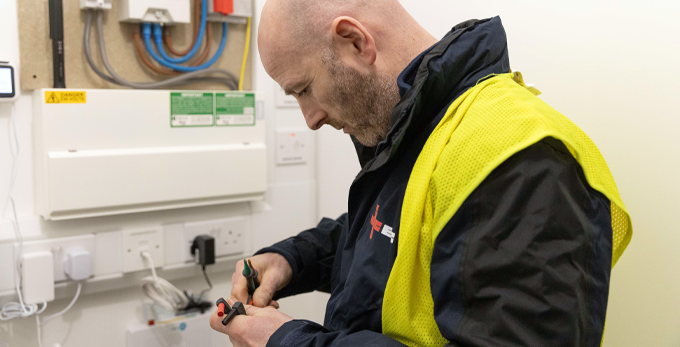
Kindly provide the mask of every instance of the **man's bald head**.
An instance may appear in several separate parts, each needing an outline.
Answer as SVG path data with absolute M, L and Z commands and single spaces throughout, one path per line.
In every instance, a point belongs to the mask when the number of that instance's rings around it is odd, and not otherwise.
M 409 62 L 436 40 L 419 25 L 400 4 L 398 0 L 267 0 L 260 21 L 258 41 L 260 55 L 266 71 L 286 92 L 295 96 L 300 104 L 309 127 L 314 130 L 326 124 L 356 136 L 362 143 L 373 146 L 383 139 L 389 129 L 389 114 L 399 99 L 396 78 Z
M 321 43 L 328 42 L 331 24 L 335 18 L 342 16 L 349 16 L 361 20 L 375 14 L 375 9 L 390 3 L 399 5 L 398 0 L 268 0 L 265 4 L 262 14 L 260 32 L 260 39 L 265 41 L 261 43 L 271 43 L 283 41 L 296 47 L 308 49 Z

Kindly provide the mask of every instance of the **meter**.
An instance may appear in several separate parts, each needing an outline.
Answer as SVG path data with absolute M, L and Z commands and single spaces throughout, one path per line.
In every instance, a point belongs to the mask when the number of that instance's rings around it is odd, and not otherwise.
M 7 62 L 3 61 L 0 61 L 0 103 L 9 102 L 14 102 L 18 95 L 16 88 L 17 84 L 16 82 L 15 75 L 14 67 Z

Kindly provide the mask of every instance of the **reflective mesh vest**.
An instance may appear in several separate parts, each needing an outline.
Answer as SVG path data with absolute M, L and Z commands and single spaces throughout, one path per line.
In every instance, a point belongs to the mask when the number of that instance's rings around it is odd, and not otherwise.
M 605 195 L 611 202 L 613 267 L 629 243 L 632 235 L 631 221 L 606 162 L 592 140 L 576 125 L 534 95 L 535 89 L 527 89 L 519 73 L 494 76 L 479 83 L 455 100 L 428 139 L 411 173 L 403 202 L 397 256 L 385 290 L 382 312 L 382 327 L 383 333 L 409 346 L 442 346 L 448 343 L 441 334 L 435 321 L 433 300 L 430 285 L 430 265 L 435 241 L 437 236 L 467 198 L 493 170 L 513 155 L 547 137 L 552 137 L 563 142 L 580 165 L 590 186 Z

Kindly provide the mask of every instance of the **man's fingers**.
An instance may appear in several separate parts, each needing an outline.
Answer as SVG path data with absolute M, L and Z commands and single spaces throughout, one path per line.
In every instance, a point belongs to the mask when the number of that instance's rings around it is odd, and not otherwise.
M 268 306 L 275 307 L 273 308 L 279 309 L 280 307 L 279 303 L 275 300 L 271 300 L 271 301 Z
M 250 305 L 246 305 L 244 306 L 246 313 L 246 315 L 249 316 L 253 316 L 265 309 L 263 308 L 262 308 Z
M 231 295 L 237 299 L 237 301 L 246 302 L 248 297 L 247 283 L 245 279 L 240 272 L 236 271 L 232 277 L 232 286 Z
M 228 335 L 227 327 L 223 325 L 221 323 L 224 317 L 219 317 L 216 310 L 212 315 L 210 318 L 210 324 L 211 328 L 217 331 Z
M 239 299 L 233 296 L 230 297 L 226 299 L 226 300 L 230 307 L 234 307 L 233 306 L 236 302 L 240 301 Z

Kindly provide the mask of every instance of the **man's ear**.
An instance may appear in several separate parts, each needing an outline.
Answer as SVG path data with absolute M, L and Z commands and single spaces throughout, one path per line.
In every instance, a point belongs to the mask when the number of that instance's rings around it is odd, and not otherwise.
M 373 38 L 363 25 L 358 21 L 351 17 L 343 16 L 335 19 L 331 26 L 332 34 L 332 38 L 341 56 L 352 54 L 356 58 L 362 60 L 364 64 L 373 65 L 377 58 L 376 46 Z

